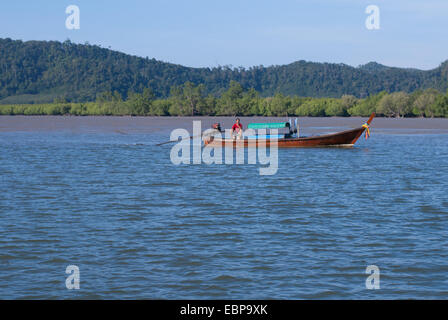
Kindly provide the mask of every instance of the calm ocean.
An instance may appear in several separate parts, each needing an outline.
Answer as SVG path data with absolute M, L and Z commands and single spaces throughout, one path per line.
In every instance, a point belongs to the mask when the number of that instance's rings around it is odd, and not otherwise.
M 0 124 L 0 298 L 63 299 L 159 299 L 371 299 L 448 298 L 448 120 L 414 119 L 373 119 L 371 139 L 360 138 L 354 148 L 278 149 L 278 173 L 271 176 L 259 176 L 258 165 L 173 165 L 170 160 L 171 144 L 158 147 L 154 144 L 168 140 L 172 129 L 183 128 L 192 131 L 192 118 L 70 117 L 16 117 L 2 116 Z M 367 119 L 353 118 L 300 119 L 302 134 L 334 132 L 361 125 Z M 65 282 L 67 265 L 77 265 L 80 271 L 80 290 L 67 290 Z M 380 290 L 366 290 L 366 268 L 371 264 L 380 269 Z M 207 129 L 216 118 L 203 118 L 203 129 Z M 221 117 L 220 122 L 228 127 L 234 119 Z

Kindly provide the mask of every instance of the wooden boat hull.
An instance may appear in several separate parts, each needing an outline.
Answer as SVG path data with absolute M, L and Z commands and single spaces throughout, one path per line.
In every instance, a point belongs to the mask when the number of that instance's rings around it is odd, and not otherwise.
M 268 147 L 271 145 L 276 145 L 283 148 L 294 147 L 352 147 L 366 129 L 364 126 L 358 128 L 332 134 L 299 138 L 287 138 L 275 140 L 266 139 L 266 140 L 255 140 L 244 139 L 238 140 L 222 139 L 211 137 L 205 141 L 205 145 L 227 147 L 256 147 L 259 145 L 264 145 Z M 375 115 L 373 113 L 367 122 L 368 126 Z

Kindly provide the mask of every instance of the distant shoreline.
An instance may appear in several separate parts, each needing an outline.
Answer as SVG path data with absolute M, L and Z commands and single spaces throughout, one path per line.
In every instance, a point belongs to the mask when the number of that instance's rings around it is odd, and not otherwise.
M 338 116 L 330 115 L 318 116 L 314 116 L 306 115 L 308 116 L 292 115 L 278 116 L 256 115 L 242 115 L 238 114 L 234 115 L 168 115 L 133 115 L 125 114 L 121 115 L 101 114 L 85 114 L 81 115 L 71 114 L 0 114 L 0 118 L 3 117 L 72 117 L 76 118 L 97 117 L 114 118 L 112 117 L 125 118 L 187 118 L 206 118 L 227 117 L 234 118 L 238 117 L 251 118 L 255 117 L 262 118 L 323 118 L 327 119 L 336 118 L 364 118 L 369 116 L 356 115 Z M 433 117 L 411 116 L 402 116 L 398 117 L 388 116 L 377 114 L 374 118 L 395 119 L 397 120 L 402 119 L 448 119 L 447 117 Z
M 230 128 L 236 118 L 228 116 L 135 116 L 63 116 L 59 115 L 53 116 L 43 116 L 23 115 L 9 116 L 0 116 L 0 133 L 13 132 L 59 132 L 82 133 L 108 133 L 131 134 L 146 134 L 159 133 L 168 136 L 173 129 L 182 128 L 191 129 L 193 121 L 201 121 L 202 130 L 210 128 L 213 123 L 219 122 L 223 128 Z M 385 133 L 389 132 L 410 134 L 435 133 L 448 134 L 448 118 L 383 118 L 374 118 L 371 125 L 372 133 L 380 132 Z M 351 116 L 353 117 L 297 117 L 299 125 L 302 131 L 308 134 L 318 134 L 323 131 L 337 131 L 344 128 L 354 128 L 360 126 L 366 121 L 367 117 Z M 272 122 L 287 121 L 290 117 L 282 117 L 240 116 L 244 129 L 250 122 Z
M 150 88 L 144 89 L 142 93 L 130 92 L 125 100 L 118 92 L 104 92 L 98 95 L 95 101 L 87 102 L 69 102 L 63 98 L 55 99 L 53 103 L 39 104 L 16 104 L 0 105 L 0 115 L 64 115 L 87 116 L 279 116 L 309 116 L 313 117 L 340 116 L 344 117 L 355 116 L 369 116 L 374 112 L 379 116 L 394 117 L 398 118 L 405 117 L 448 118 L 448 93 L 444 94 L 434 89 L 429 89 L 412 93 L 400 92 L 388 93 L 384 91 L 374 95 L 361 99 L 351 95 L 343 95 L 339 98 L 316 98 L 297 96 L 286 96 L 278 93 L 270 97 L 261 97 L 259 92 L 252 88 L 247 90 L 235 81 L 231 81 L 229 88 L 218 97 L 211 95 L 205 96 L 202 85 L 195 86 L 190 81 L 179 87 L 173 87 L 171 96 L 165 99 L 156 97 Z

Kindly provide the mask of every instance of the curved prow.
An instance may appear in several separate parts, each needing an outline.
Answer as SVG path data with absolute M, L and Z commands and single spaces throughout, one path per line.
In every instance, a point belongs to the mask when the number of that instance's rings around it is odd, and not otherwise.
M 367 123 L 369 126 L 371 122 L 375 116 L 375 112 L 373 112 L 369 118 L 366 123 Z

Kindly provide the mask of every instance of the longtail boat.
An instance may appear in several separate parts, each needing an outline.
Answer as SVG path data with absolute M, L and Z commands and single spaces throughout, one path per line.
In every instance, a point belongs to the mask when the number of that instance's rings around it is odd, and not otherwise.
M 357 128 L 336 133 L 306 137 L 300 137 L 298 132 L 297 121 L 295 121 L 294 130 L 291 121 L 282 123 L 268 123 L 264 124 L 260 123 L 248 125 L 248 129 L 274 129 L 285 128 L 289 129 L 289 133 L 272 135 L 268 134 L 254 135 L 245 136 L 240 139 L 228 138 L 223 138 L 218 135 L 211 135 L 204 140 L 204 144 L 210 146 L 233 147 L 253 147 L 262 144 L 268 146 L 274 144 L 280 147 L 352 147 L 363 133 L 366 132 L 366 140 L 370 135 L 370 124 L 375 116 L 375 113 L 372 113 L 369 119 L 361 126 Z

